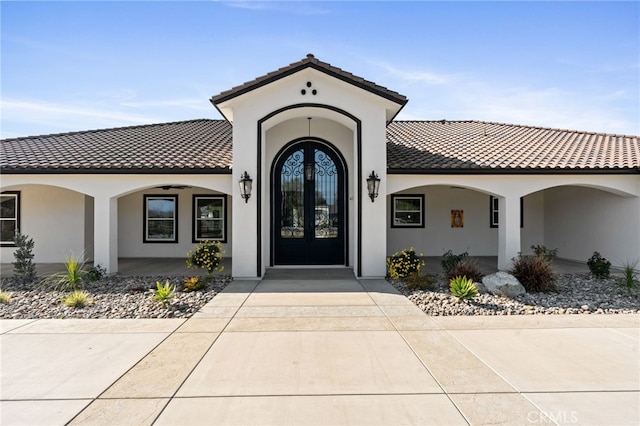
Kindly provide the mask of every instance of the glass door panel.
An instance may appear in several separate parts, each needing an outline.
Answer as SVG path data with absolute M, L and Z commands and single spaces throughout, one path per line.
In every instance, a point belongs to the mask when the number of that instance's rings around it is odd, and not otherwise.
M 304 150 L 301 149 L 291 154 L 284 162 L 280 176 L 281 181 L 280 184 L 281 193 L 280 202 L 280 234 L 281 238 L 287 238 L 300 239 L 305 237 L 305 218 L 304 197 L 305 193 L 304 172 Z
M 315 230 L 314 234 L 315 238 L 337 238 L 339 219 L 337 212 L 338 194 L 338 175 L 335 163 L 323 150 L 315 149 L 314 155 L 315 165 L 315 219 L 314 224 Z

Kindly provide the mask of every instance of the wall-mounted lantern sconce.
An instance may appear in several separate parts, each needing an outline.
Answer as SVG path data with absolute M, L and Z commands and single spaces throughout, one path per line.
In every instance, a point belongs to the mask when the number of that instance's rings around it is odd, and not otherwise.
M 370 198 L 373 203 L 374 199 L 378 196 L 380 181 L 377 174 L 376 175 L 374 171 L 373 170 L 367 179 L 367 183 L 368 193 Z
M 307 181 L 313 181 L 315 176 L 315 165 L 312 163 L 307 163 L 305 166 L 305 176 Z
M 252 180 L 245 170 L 241 176 L 239 181 L 240 191 L 242 197 L 245 201 L 245 203 L 248 203 L 248 199 L 250 198 L 252 190 Z

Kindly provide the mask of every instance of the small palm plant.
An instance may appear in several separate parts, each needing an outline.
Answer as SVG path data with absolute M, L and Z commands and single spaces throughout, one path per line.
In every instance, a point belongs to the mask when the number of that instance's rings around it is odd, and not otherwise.
M 465 276 L 458 276 L 450 280 L 450 289 L 452 296 L 462 300 L 463 299 L 469 299 L 473 298 L 477 296 L 478 292 L 477 288 L 473 281 Z
M 153 295 L 153 299 L 166 305 L 174 296 L 175 287 L 170 284 L 168 279 L 163 286 L 158 280 L 156 283 L 156 289 L 149 289 L 150 293 Z
M 637 274 L 635 269 L 638 264 L 638 259 L 634 263 L 625 263 L 623 270 L 623 275 L 619 282 L 620 286 L 626 289 L 630 294 L 633 289 L 640 286 L 640 282 L 637 278 Z
M 66 256 L 65 266 L 66 272 L 62 272 L 54 274 L 43 280 L 43 284 L 52 284 L 54 290 L 61 291 L 69 291 L 67 290 L 78 291 L 86 274 L 84 263 L 80 262 L 79 257 L 73 254 L 67 257 Z

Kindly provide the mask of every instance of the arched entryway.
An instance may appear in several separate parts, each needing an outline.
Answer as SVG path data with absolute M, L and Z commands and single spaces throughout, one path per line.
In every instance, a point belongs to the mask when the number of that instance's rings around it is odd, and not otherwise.
M 272 197 L 272 265 L 344 265 L 348 264 L 346 243 L 347 225 L 347 210 L 345 185 L 346 179 L 346 168 L 344 160 L 338 151 L 328 142 L 315 138 L 306 138 L 292 142 L 276 156 L 271 176 L 273 192 Z

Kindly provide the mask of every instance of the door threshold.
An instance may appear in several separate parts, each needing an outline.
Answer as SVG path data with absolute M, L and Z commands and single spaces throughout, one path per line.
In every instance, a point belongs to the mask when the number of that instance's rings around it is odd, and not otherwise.
M 269 266 L 264 269 L 323 269 L 351 269 L 354 267 L 342 265 L 275 265 L 273 266 Z

